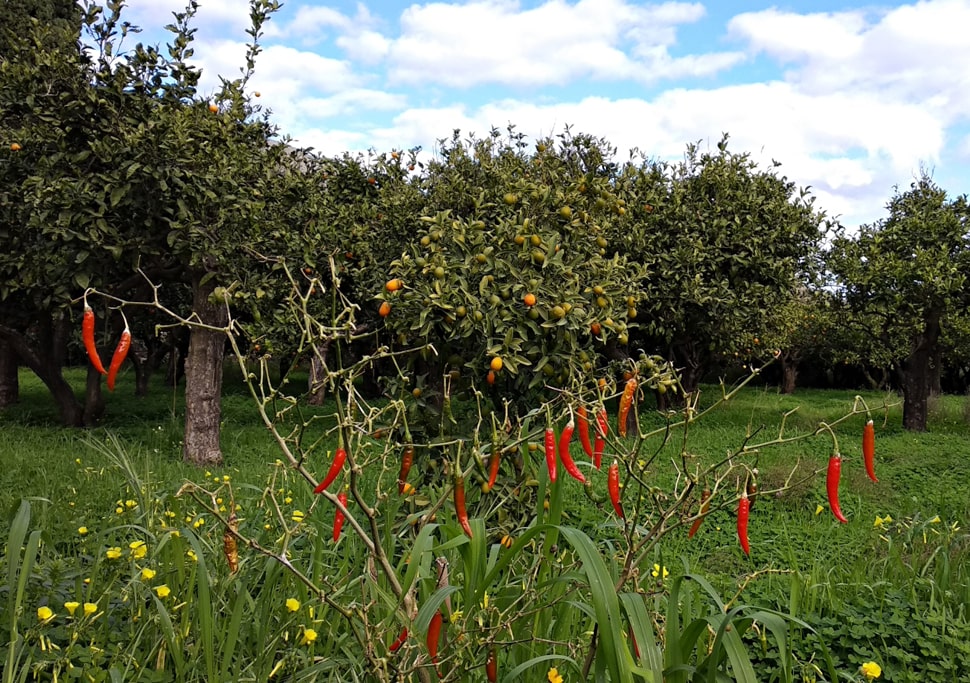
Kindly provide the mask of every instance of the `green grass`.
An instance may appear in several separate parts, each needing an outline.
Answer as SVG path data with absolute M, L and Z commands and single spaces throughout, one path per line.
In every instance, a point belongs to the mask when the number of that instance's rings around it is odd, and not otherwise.
M 684 526 L 662 538 L 653 560 L 671 570 L 667 582 L 657 578 L 658 597 L 675 577 L 688 571 L 702 574 L 725 600 L 767 607 L 805 620 L 826 638 L 841 669 L 854 672 L 863 661 L 882 661 L 886 680 L 954 681 L 970 661 L 970 546 L 966 532 L 970 508 L 970 406 L 966 397 L 947 396 L 935 402 L 928 434 L 909 434 L 900 429 L 900 406 L 874 410 L 895 397 L 863 393 L 876 418 L 878 484 L 866 479 L 861 463 L 862 414 L 839 425 L 836 430 L 843 456 L 842 507 L 850 523 L 839 524 L 827 509 L 823 474 L 755 502 L 750 519 L 751 556 L 746 558 L 738 547 L 732 510 L 714 511 L 689 541 Z M 107 400 L 105 420 L 99 428 L 73 431 L 59 427 L 46 390 L 28 373 L 21 374 L 21 403 L 0 413 L 0 510 L 0 538 L 7 538 L 23 498 L 31 501 L 31 528 L 43 530 L 43 544 L 64 557 L 44 567 L 50 586 L 79 585 L 80 575 L 67 558 L 78 557 L 87 572 L 112 570 L 101 557 L 104 546 L 123 545 L 133 533 L 153 533 L 164 511 L 178 510 L 179 522 L 193 518 L 192 505 L 173 496 L 185 481 L 203 483 L 229 476 L 234 490 L 256 495 L 265 488 L 279 454 L 238 379 L 229 374 L 223 404 L 224 467 L 205 473 L 181 463 L 182 396 L 157 382 L 147 398 L 133 398 L 124 382 Z M 279 601 L 283 590 L 308 600 L 305 589 L 268 560 L 228 593 L 218 588 L 210 595 L 201 586 L 215 580 L 212 567 L 185 565 L 183 555 L 193 547 L 210 562 L 219 560 L 218 537 L 195 536 L 190 525 L 177 544 L 153 535 L 152 550 L 176 568 L 171 583 L 197 592 L 192 608 L 202 615 L 218 600 L 223 619 L 199 631 L 211 645 L 232 634 L 234 647 L 254 661 L 250 674 L 257 679 L 275 665 L 272 649 L 297 633 L 295 624 L 266 613 L 252 629 L 234 618 Z M 853 392 L 803 390 L 790 397 L 753 386 L 691 428 L 688 451 L 699 458 L 722 457 L 754 431 L 758 442 L 777 437 L 782 414 L 797 408 L 787 421 L 786 436 L 813 432 L 819 423 L 835 421 L 852 407 Z M 758 457 L 760 491 L 782 487 L 793 471 L 797 480 L 825 467 L 833 443 L 823 436 L 765 449 Z M 592 505 L 577 485 L 561 487 L 564 520 L 596 539 L 617 539 L 619 532 L 608 506 Z M 311 566 L 341 566 L 355 576 L 352 556 L 331 558 L 332 548 L 317 543 L 329 533 L 327 520 L 314 517 L 311 536 L 293 545 L 300 552 L 310 552 Z M 177 647 L 191 613 L 169 613 L 157 596 L 160 639 L 147 650 L 161 661 Z M 315 503 L 305 483 L 283 476 L 278 494 L 292 499 L 292 508 L 309 511 Z M 745 638 L 760 673 L 769 673 L 779 662 L 777 651 L 748 632 Z M 816 644 L 793 631 L 794 672 L 812 673 Z M 205 676 L 218 678 L 235 656 L 231 648 L 221 655 L 195 653 Z M 352 641 L 327 644 L 334 656 L 355 657 Z M 665 490 L 672 484 L 659 465 L 655 484 Z M 680 443 L 674 438 L 660 460 L 678 455 Z M 663 424 L 656 414 L 644 413 L 643 426 Z M 720 395 L 718 387 L 705 387 L 705 401 Z M 68 378 L 80 387 L 82 371 L 69 371 Z M 894 521 L 877 529 L 873 521 L 890 515 Z M 493 545 L 476 548 L 482 558 L 496 550 Z M 487 509 L 488 498 L 471 495 L 473 501 Z M 139 631 L 123 630 L 131 638 L 147 637 Z M 641 454 L 648 455 L 656 445 L 648 441 Z M 602 493 L 604 476 L 597 474 L 596 487 Z M 78 536 L 81 525 L 89 529 L 86 539 Z M 286 666 L 296 667 L 294 653 Z M 318 410 L 329 415 L 333 405 Z

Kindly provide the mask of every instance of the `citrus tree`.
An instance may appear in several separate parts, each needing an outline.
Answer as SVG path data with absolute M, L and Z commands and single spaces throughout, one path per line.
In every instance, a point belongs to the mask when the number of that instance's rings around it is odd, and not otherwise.
M 828 262 L 852 311 L 881 316 L 884 328 L 872 336 L 887 339 L 900 374 L 904 398 L 903 425 L 907 430 L 922 431 L 926 429 L 928 400 L 933 382 L 933 363 L 940 360 L 942 332 L 951 318 L 963 314 L 969 294 L 966 275 L 970 257 L 967 225 L 970 212 L 965 195 L 954 199 L 924 174 L 905 191 L 897 191 L 887 205 L 888 217 L 871 224 L 862 226 L 856 234 L 841 230 L 828 255 Z

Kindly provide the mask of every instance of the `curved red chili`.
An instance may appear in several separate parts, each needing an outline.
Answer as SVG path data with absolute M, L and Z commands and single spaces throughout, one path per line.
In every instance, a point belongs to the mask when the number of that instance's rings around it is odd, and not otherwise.
M 408 630 L 405 626 L 401 632 L 397 639 L 390 645 L 389 650 L 392 653 L 396 652 L 406 642 L 408 635 Z
M 637 381 L 635 377 L 631 377 L 626 384 L 622 395 L 620 399 L 618 413 L 618 432 L 621 437 L 627 436 L 627 424 L 630 411 L 637 386 Z
M 738 503 L 737 518 L 737 532 L 740 544 L 743 551 L 746 555 L 750 555 L 750 548 L 748 536 L 748 526 L 750 506 L 750 501 L 745 490 L 743 491 Z
M 497 673 L 497 656 L 496 649 L 492 646 L 487 656 L 485 668 L 486 670 L 486 676 L 489 683 L 494 683 L 498 680 Z
M 489 462 L 489 477 L 486 490 L 491 491 L 495 484 L 499 472 L 501 456 L 501 449 L 497 447 L 494 447 Z
M 333 461 L 325 477 L 313 490 L 313 494 L 319 494 L 326 490 L 333 482 L 337 477 L 341 471 L 346 460 L 347 454 L 344 448 L 338 447 L 335 453 Z
M 691 538 L 695 535 L 703 521 L 709 509 L 710 505 L 709 501 L 711 493 L 709 488 L 705 487 L 701 496 L 700 515 L 692 524 L 688 533 L 688 538 Z
M 555 483 L 557 479 L 557 467 L 556 452 L 555 433 L 553 427 L 547 427 L 545 431 L 544 446 L 545 456 L 550 482 Z
M 829 506 L 834 516 L 842 523 L 848 523 L 847 519 L 843 514 L 840 508 L 839 495 L 839 485 L 841 474 L 842 459 L 840 454 L 836 453 L 830 457 L 827 470 L 826 484 Z
M 609 498 L 617 514 L 622 519 L 626 519 L 620 501 L 619 470 L 618 463 L 615 459 L 608 469 L 608 481 L 607 479 Z
M 573 459 L 569 450 L 569 446 L 574 430 L 574 423 L 571 419 L 564 428 L 560 436 L 558 448 L 559 448 L 559 458 L 567 472 L 571 476 L 582 484 L 586 484 L 586 478 L 578 468 Z
M 437 664 L 437 656 L 440 640 L 440 636 L 443 620 L 443 615 L 439 609 L 432 617 L 429 626 L 426 639 L 427 646 L 432 663 Z
M 605 439 L 608 432 L 608 418 L 606 409 L 603 408 L 597 413 L 596 430 L 594 441 L 594 451 L 593 455 L 594 461 L 594 465 L 597 469 L 601 469 L 602 457 L 606 443 Z
M 413 463 L 415 450 L 413 446 L 409 444 L 404 447 L 402 456 L 398 479 L 398 486 L 400 495 L 404 493 L 407 482 L 408 475 Z
M 82 322 L 82 339 L 88 358 L 95 370 L 102 374 L 107 374 L 97 350 L 95 340 L 95 327 L 96 321 L 94 312 L 92 308 L 85 304 Z
M 870 418 L 865 425 L 863 435 L 863 444 L 862 448 L 865 468 L 868 477 L 874 482 L 878 482 L 875 472 L 874 465 L 875 446 L 874 423 Z
M 335 513 L 333 525 L 333 541 L 337 542 L 339 539 L 345 519 L 345 515 L 339 506 L 338 506 Z M 337 500 L 346 508 L 348 500 L 348 496 L 346 492 L 342 491 L 337 495 Z
M 468 517 L 466 506 L 464 479 L 459 473 L 454 480 L 454 501 L 457 519 L 465 534 L 470 538 L 473 536 Z
M 593 448 L 590 440 L 589 431 L 589 426 L 587 412 L 585 406 L 581 405 L 577 409 L 577 426 L 582 447 L 587 456 L 593 457 Z
M 131 342 L 131 335 L 127 323 L 126 324 L 113 355 L 107 375 L 107 386 L 110 391 L 114 390 L 117 374 L 125 360 L 129 350 Z

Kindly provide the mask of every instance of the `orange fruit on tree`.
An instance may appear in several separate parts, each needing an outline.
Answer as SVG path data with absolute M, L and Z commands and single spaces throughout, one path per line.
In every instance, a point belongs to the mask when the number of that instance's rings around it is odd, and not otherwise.
M 496 356 L 491 359 L 490 365 L 490 369 L 495 372 L 497 372 L 501 370 L 504 364 L 501 357 Z
M 218 113 L 219 109 L 218 105 L 214 103 L 210 103 L 208 107 L 209 111 L 213 113 Z
M 395 292 L 399 290 L 403 287 L 403 281 L 399 278 L 394 278 L 386 282 L 385 289 L 389 292 Z
M 490 370 L 489 371 L 486 376 L 486 380 L 489 385 L 494 385 L 494 384 L 496 380 L 496 375 L 494 371 Z
M 523 302 L 527 307 L 531 307 L 535 305 L 537 300 L 535 295 L 531 293 L 527 293 L 523 298 Z
M 22 148 L 20 144 L 16 142 L 15 142 L 10 145 L 10 150 L 16 152 L 16 151 L 20 151 Z
M 391 306 L 388 301 L 383 301 L 379 309 L 379 315 L 382 317 L 386 317 L 390 314 L 391 310 Z
M 593 335 L 598 336 L 601 334 L 602 329 L 600 323 L 594 321 L 591 325 L 591 331 Z

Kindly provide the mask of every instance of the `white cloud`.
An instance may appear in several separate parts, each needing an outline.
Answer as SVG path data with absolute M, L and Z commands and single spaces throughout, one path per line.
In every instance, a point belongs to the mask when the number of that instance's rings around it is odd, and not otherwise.
M 672 2 L 647 8 L 621 0 L 580 0 L 572 5 L 562 0 L 550 0 L 526 10 L 516 0 L 478 0 L 464 4 L 433 3 L 408 7 L 401 15 L 401 35 L 391 43 L 388 55 L 388 74 L 392 81 L 411 84 L 438 83 L 452 87 L 465 88 L 484 83 L 500 83 L 514 86 L 559 85 L 581 78 L 655 81 L 663 78 L 706 75 L 733 65 L 744 59 L 740 53 L 718 55 L 714 58 L 672 58 L 667 50 L 676 40 L 676 25 L 697 20 L 705 13 L 701 4 Z
M 213 29 L 220 29 L 220 35 L 233 34 L 245 37 L 244 30 L 250 26 L 249 7 L 249 0 L 201 0 L 196 14 L 190 25 L 199 28 L 199 34 L 209 33 Z M 172 23 L 174 19 L 173 14 L 185 12 L 189 0 L 128 0 L 123 18 L 144 29 L 153 29 Z

